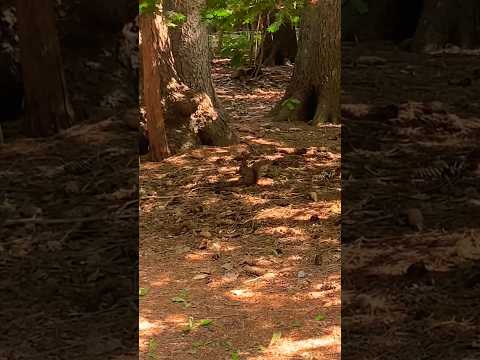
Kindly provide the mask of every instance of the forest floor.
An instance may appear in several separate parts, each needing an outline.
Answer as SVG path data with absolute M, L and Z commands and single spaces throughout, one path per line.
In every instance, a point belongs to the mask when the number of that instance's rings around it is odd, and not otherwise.
M 449 54 L 421 55 L 400 51 L 387 44 L 373 44 L 369 46 L 343 46 L 343 60 L 342 201 L 342 359 L 479 359 L 480 341 L 480 231 L 479 227 L 480 201 L 480 66 L 478 54 Z M 372 61 L 361 56 L 377 56 L 376 65 L 358 64 Z
M 161 163 L 142 163 L 140 170 L 140 337 L 141 359 L 263 359 L 340 359 L 340 177 L 340 126 L 328 125 L 317 129 L 303 123 L 278 123 L 264 118 L 268 111 L 281 98 L 293 68 L 287 66 L 266 69 L 262 77 L 248 83 L 231 79 L 232 72 L 224 61 L 217 60 L 214 65 L 213 74 L 217 92 L 242 140 L 241 144 L 225 148 L 201 148 L 171 158 Z M 267 160 L 268 164 L 257 184 L 252 186 L 243 186 L 236 184 L 240 162 L 235 158 L 245 151 L 250 153 L 250 160 Z

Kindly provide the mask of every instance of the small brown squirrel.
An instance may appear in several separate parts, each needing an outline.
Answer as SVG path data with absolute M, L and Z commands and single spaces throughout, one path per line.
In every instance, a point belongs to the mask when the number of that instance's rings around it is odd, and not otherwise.
M 246 186 L 256 185 L 258 180 L 260 177 L 260 173 L 263 168 L 267 165 L 267 161 L 258 161 L 249 166 L 247 163 L 246 158 L 242 158 L 239 169 L 239 173 L 241 177 L 241 183 Z

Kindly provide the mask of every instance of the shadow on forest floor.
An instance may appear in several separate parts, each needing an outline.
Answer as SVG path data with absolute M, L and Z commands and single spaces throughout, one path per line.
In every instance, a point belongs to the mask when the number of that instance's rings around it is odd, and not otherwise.
M 236 350 L 240 359 L 338 359 L 340 354 L 340 271 L 339 233 L 340 194 L 339 183 L 339 126 L 326 126 L 318 130 L 305 124 L 291 123 L 275 123 L 265 119 L 266 113 L 281 96 L 290 76 L 290 66 L 267 69 L 263 78 L 249 84 L 230 79 L 231 72 L 220 60 L 214 67 L 214 77 L 218 93 L 244 143 L 227 148 L 201 148 L 169 159 L 159 164 L 145 163 L 141 165 L 140 284 L 145 293 L 140 302 L 140 333 L 141 359 L 147 359 L 149 354 L 168 359 L 231 359 Z M 234 158 L 247 149 L 249 145 L 253 160 L 265 159 L 270 162 L 256 186 L 227 185 L 238 178 L 239 161 Z M 201 319 L 213 321 L 187 330 L 190 318 L 192 324 L 200 324 Z
M 479 350 L 480 310 L 478 300 L 480 293 L 480 235 L 478 218 L 480 202 L 480 163 L 479 144 L 480 138 L 479 99 L 480 83 L 477 68 L 478 56 L 454 55 L 417 55 L 397 51 L 388 45 L 375 48 L 345 47 L 343 53 L 344 69 L 343 73 L 342 192 L 342 359 L 477 359 Z M 356 67 L 351 63 L 361 55 L 380 56 L 386 60 L 385 65 Z

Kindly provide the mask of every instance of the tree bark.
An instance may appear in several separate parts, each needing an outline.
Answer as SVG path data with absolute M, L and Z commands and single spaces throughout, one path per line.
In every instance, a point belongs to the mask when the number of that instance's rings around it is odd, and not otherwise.
M 160 8 L 159 11 L 151 15 L 141 14 L 141 50 L 143 66 L 143 101 L 145 105 L 148 135 L 151 149 L 156 142 L 164 150 L 158 150 L 159 156 L 152 156 L 152 159 L 158 160 L 163 157 L 200 145 L 209 145 L 222 146 L 231 144 L 236 138 L 224 122 L 228 132 L 214 132 L 223 129 L 216 124 L 219 120 L 219 113 L 215 110 L 212 100 L 205 91 L 193 90 L 181 81 L 176 69 L 167 24 Z
M 286 93 L 283 98 L 273 110 L 273 114 L 280 120 L 297 120 L 309 122 L 316 126 L 329 122 L 338 123 L 340 119 L 340 100 L 341 46 L 340 13 L 341 7 L 340 0 L 308 0 L 303 14 L 298 53 L 296 58 L 294 72 Z M 284 101 L 293 98 L 299 100 L 300 104 L 293 111 L 283 105 Z
M 147 113 L 147 125 L 149 145 L 149 152 L 150 160 L 155 161 L 160 161 L 170 155 L 170 149 L 168 144 L 164 118 L 165 106 L 163 95 L 161 91 L 162 88 L 160 68 L 157 62 L 157 57 L 162 53 L 162 47 L 166 46 L 165 42 L 166 30 L 163 25 L 161 16 L 151 13 L 140 15 L 140 22 L 141 42 L 140 47 L 142 59 L 142 69 L 141 74 L 143 81 L 142 91 L 143 95 L 142 100 Z M 140 151 L 143 152 L 142 145 L 142 137 L 140 137 Z
M 204 110 L 210 113 L 211 121 L 206 122 L 204 127 L 199 133 L 202 143 L 208 145 L 226 146 L 238 141 L 237 135 L 231 130 L 228 124 L 228 118 L 216 94 L 211 75 L 211 63 L 209 57 L 208 32 L 206 25 L 201 20 L 201 11 L 206 7 L 206 0 L 168 0 L 166 3 L 169 10 L 184 14 L 187 18 L 185 22 L 169 29 L 172 51 L 174 59 L 174 65 L 180 81 L 186 85 L 192 90 L 202 93 L 205 98 L 203 104 Z M 205 107 L 208 102 L 212 103 L 210 110 Z
M 257 57 L 257 66 L 271 66 L 284 65 L 288 59 L 292 64 L 295 60 L 298 48 L 295 28 L 290 23 L 283 23 L 280 27 L 278 31 L 272 34 L 267 33 L 262 44 L 263 50 L 259 49 L 259 55 L 262 54 L 261 59 Z
M 472 48 L 480 45 L 480 2 L 477 0 L 424 0 L 424 9 L 417 30 L 414 37 L 413 46 L 414 50 L 421 52 L 429 52 L 438 50 L 444 48 L 446 44 L 451 44 L 466 48 Z
M 18 20 L 18 31 L 20 39 L 21 60 L 25 97 L 25 109 L 24 128 L 27 135 L 34 136 L 48 136 L 68 127 L 73 123 L 74 114 L 68 97 L 56 24 L 56 19 L 52 0 L 17 0 L 16 4 Z

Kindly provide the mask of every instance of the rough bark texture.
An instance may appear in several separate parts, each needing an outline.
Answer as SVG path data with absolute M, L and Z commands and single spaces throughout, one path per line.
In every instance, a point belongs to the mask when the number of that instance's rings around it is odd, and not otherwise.
M 477 0 L 424 0 L 424 9 L 413 42 L 413 48 L 418 51 L 425 52 L 438 50 L 444 47 L 448 44 L 452 44 L 467 48 L 472 48 L 480 45 L 480 2 Z
M 149 140 L 150 159 L 153 161 L 159 161 L 169 156 L 170 154 L 165 127 L 165 121 L 164 117 L 165 109 L 165 103 L 161 91 L 162 87 L 161 80 L 160 68 L 157 64 L 157 57 L 165 46 L 166 28 L 163 26 L 161 17 L 155 14 L 143 14 L 140 18 L 142 66 L 141 75 L 143 79 L 143 95 L 142 99 L 147 113 L 147 124 Z
M 262 45 L 263 49 L 260 49 L 259 54 L 261 54 L 262 59 L 257 59 L 257 65 L 269 66 L 284 65 L 288 59 L 292 64 L 295 60 L 298 48 L 296 33 L 294 27 L 290 24 L 285 24 L 281 25 L 278 31 L 272 34 L 267 33 Z
M 186 21 L 177 27 L 170 28 L 169 32 L 170 36 L 175 68 L 181 82 L 191 89 L 199 92 L 206 98 L 201 101 L 203 110 L 213 120 L 207 122 L 199 134 L 204 145 L 211 145 L 226 146 L 238 141 L 237 137 L 228 125 L 228 119 L 217 97 L 211 76 L 211 65 L 209 56 L 208 33 L 207 26 L 201 22 L 201 11 L 206 7 L 206 0 L 170 0 L 165 3 L 169 10 L 173 10 L 187 16 Z M 207 102 L 212 102 L 211 109 L 208 109 Z
M 281 102 L 274 108 L 273 113 L 280 120 L 290 119 L 310 122 L 314 125 L 319 125 L 328 122 L 340 122 L 340 99 L 341 49 L 340 12 L 341 8 L 340 0 L 308 0 L 302 20 L 302 25 L 299 43 L 299 50 L 296 58 L 293 76 L 285 95 Z M 300 101 L 300 105 L 293 111 L 282 105 L 284 101 L 293 97 Z
M 159 10 L 151 19 L 148 27 L 146 23 L 147 19 L 141 20 L 141 53 L 143 65 L 143 101 L 146 111 L 148 134 L 151 143 L 166 140 L 170 153 L 176 153 L 200 145 L 208 145 L 223 146 L 228 145 L 236 141 L 236 137 L 215 109 L 210 96 L 204 91 L 192 89 L 182 82 L 177 72 L 168 30 L 164 17 Z M 161 125 L 162 118 L 164 122 L 166 135 L 161 134 L 158 129 Z M 144 33 L 148 35 L 148 30 L 154 44 L 148 45 Z
M 56 19 L 52 0 L 17 0 L 16 4 L 18 20 L 18 31 L 20 39 L 21 58 L 25 98 L 25 115 L 24 122 L 26 134 L 32 136 L 48 136 L 72 125 L 74 114 L 68 98 L 56 25 Z

